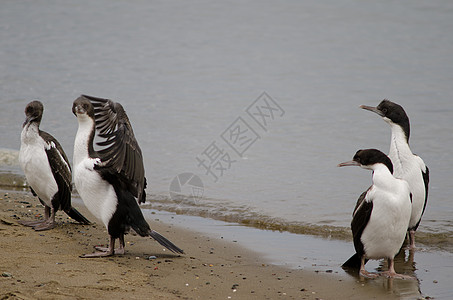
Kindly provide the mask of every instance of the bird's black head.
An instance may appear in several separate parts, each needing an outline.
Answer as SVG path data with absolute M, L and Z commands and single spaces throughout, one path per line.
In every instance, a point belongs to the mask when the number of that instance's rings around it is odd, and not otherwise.
M 360 106 L 363 109 L 368 110 L 374 112 L 380 116 L 385 120 L 390 123 L 396 124 L 400 126 L 403 130 L 408 140 L 409 140 L 410 130 L 410 126 L 409 119 L 405 111 L 402 106 L 386 99 L 383 99 L 377 107 L 373 107 L 364 105 Z
M 359 166 L 363 168 L 371 169 L 373 165 L 379 164 L 380 163 L 385 165 L 393 175 L 393 165 L 389 157 L 382 152 L 376 149 L 366 149 L 364 150 L 358 150 L 354 156 L 352 161 L 345 162 L 338 165 L 339 167 L 346 166 Z
M 36 122 L 39 124 L 41 121 L 43 113 L 44 108 L 42 103 L 39 101 L 35 100 L 27 104 L 25 111 L 26 118 L 24 123 L 23 126 L 24 126 L 32 122 Z
M 393 123 L 400 124 L 405 122 L 408 121 L 408 117 L 403 107 L 398 104 L 397 104 L 386 99 L 385 99 L 375 108 L 383 114 L 383 117 L 390 119 Z
M 83 95 L 79 97 L 73 102 L 72 113 L 77 116 L 79 115 L 83 115 L 85 114 L 90 117 L 94 119 L 95 111 L 94 113 L 94 108 L 91 102 L 86 98 Z

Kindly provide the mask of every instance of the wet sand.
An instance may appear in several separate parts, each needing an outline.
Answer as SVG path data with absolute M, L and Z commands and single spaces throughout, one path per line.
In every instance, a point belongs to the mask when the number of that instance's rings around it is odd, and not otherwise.
M 43 212 L 41 205 L 30 193 L 6 191 L 1 191 L 0 200 L 0 299 L 281 299 L 389 299 L 397 297 L 383 289 L 371 289 L 356 280 L 346 280 L 339 274 L 309 270 L 295 270 L 269 264 L 260 256 L 233 243 L 154 220 L 149 220 L 151 226 L 186 251 L 185 255 L 175 255 L 163 250 L 161 246 L 150 239 L 130 234 L 126 236 L 126 254 L 109 258 L 81 259 L 78 255 L 93 252 L 93 246 L 107 243 L 108 236 L 103 225 L 88 213 L 83 206 L 75 206 L 96 224 L 90 225 L 79 225 L 73 222 L 62 213 L 58 212 L 58 226 L 50 231 L 37 232 L 30 228 L 19 225 L 16 220 L 39 217 Z

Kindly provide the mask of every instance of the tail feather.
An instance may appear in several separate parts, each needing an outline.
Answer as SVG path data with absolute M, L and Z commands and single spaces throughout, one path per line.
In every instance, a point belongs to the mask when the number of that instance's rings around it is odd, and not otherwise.
M 78 211 L 75 208 L 71 207 L 70 208 L 70 209 L 65 211 L 67 215 L 78 222 L 82 224 L 87 225 L 91 224 L 91 222 L 87 219 Z
M 359 254 L 357 253 L 356 253 L 350 257 L 342 266 L 342 268 L 355 269 L 360 269 L 361 265 L 361 258 Z
M 160 244 L 165 247 L 169 250 L 175 253 L 183 254 L 185 252 L 170 241 L 166 238 L 157 232 L 153 230 L 150 230 L 149 235 Z
M 342 266 L 342 268 L 347 269 L 360 269 L 361 265 L 361 255 L 360 255 L 357 253 L 356 253 L 350 257 Z M 367 263 L 369 259 L 365 259 L 365 264 Z

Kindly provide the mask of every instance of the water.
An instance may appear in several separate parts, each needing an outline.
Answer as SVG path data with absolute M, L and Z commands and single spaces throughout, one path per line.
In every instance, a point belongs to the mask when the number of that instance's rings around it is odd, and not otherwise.
M 314 236 L 264 230 L 241 226 L 238 224 L 182 215 L 176 216 L 172 213 L 153 211 L 146 217 L 196 230 L 210 235 L 214 238 L 220 238 L 229 242 L 236 242 L 262 254 L 269 262 L 295 269 L 304 269 L 324 273 L 331 273 L 336 277 L 340 275 L 342 281 L 357 282 L 357 289 L 363 289 L 363 286 L 373 291 L 383 289 L 390 294 L 396 295 L 401 299 L 429 299 L 428 296 L 437 299 L 451 299 L 453 295 L 452 283 L 453 253 L 442 251 L 433 251 L 429 249 L 420 249 L 411 254 L 408 250 L 402 251 L 395 257 L 395 268 L 400 272 L 413 276 L 417 280 L 395 280 L 384 278 L 369 280 L 363 278 L 359 279 L 357 272 L 345 272 L 340 266 L 353 252 L 353 245 L 349 242 L 339 240 L 320 238 Z M 387 269 L 382 259 L 381 261 L 369 261 L 365 267 L 369 270 L 378 270 Z
M 136 2 L 99 1 L 49 2 L 2 1 L 0 12 L 0 101 L 0 148 L 18 150 L 24 106 L 32 99 L 39 99 L 46 105 L 42 128 L 57 137 L 71 159 L 77 123 L 71 112 L 72 101 L 82 93 L 120 101 L 128 113 L 144 155 L 150 194 L 156 208 L 249 224 L 259 227 L 345 239 L 350 238 L 349 225 L 356 199 L 370 184 L 370 172 L 357 168 L 337 168 L 336 164 L 350 159 L 359 148 L 376 148 L 389 152 L 390 128 L 378 116 L 358 108 L 360 104 L 376 105 L 385 97 L 403 105 L 411 120 L 411 145 L 413 152 L 421 155 L 431 172 L 429 203 L 418 233 L 418 240 L 425 246 L 452 252 L 452 224 L 453 206 L 450 199 L 452 148 L 453 40 L 453 4 L 449 1 L 381 1 L 374 3 L 351 1 L 289 1 L 282 3 L 267 1 L 197 1 L 188 3 L 168 1 Z M 217 182 L 195 160 L 213 141 L 236 160 Z M 241 157 L 226 144 L 221 135 L 240 116 L 260 137 Z M 204 183 L 203 199 L 172 200 L 169 196 L 169 186 L 174 177 L 185 172 L 196 173 Z M 264 91 L 284 110 L 283 116 L 277 116 L 264 131 L 245 111 Z M 17 168 L 2 165 L 2 170 L 21 173 Z

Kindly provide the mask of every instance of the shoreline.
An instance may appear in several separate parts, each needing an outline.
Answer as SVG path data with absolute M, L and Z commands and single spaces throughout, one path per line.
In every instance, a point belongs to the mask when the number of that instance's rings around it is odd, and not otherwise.
M 297 224 L 287 223 L 283 221 L 271 222 L 247 219 L 239 219 L 231 216 L 227 217 L 210 214 L 198 214 L 190 210 L 186 211 L 167 207 L 162 205 L 160 194 L 147 194 L 148 199 L 157 199 L 141 205 L 142 210 L 150 210 L 158 212 L 175 214 L 179 216 L 186 216 L 213 220 L 233 224 L 265 231 L 281 232 L 326 239 L 352 243 L 352 238 L 350 230 L 350 226 L 336 226 L 308 224 L 302 228 Z M 16 150 L 0 148 L 0 152 L 15 152 L 7 157 L 7 161 L 10 167 L 0 171 L 0 191 L 28 192 L 29 189 L 25 177 L 18 166 Z M 425 248 L 429 247 L 432 251 L 449 252 L 453 252 L 453 231 L 441 232 L 434 229 L 427 230 L 423 228 L 417 231 L 417 245 Z M 75 192 L 72 199 L 79 200 L 79 205 L 83 206 L 83 202 Z M 268 216 L 262 216 L 267 220 Z
M 151 226 L 186 251 L 185 255 L 173 255 L 152 240 L 130 234 L 126 236 L 126 254 L 107 258 L 83 259 L 78 255 L 93 252 L 93 246 L 108 242 L 108 235 L 103 225 L 92 217 L 83 206 L 75 202 L 74 206 L 96 224 L 90 225 L 80 225 L 73 223 L 61 212 L 57 214 L 58 226 L 50 231 L 38 232 L 17 223 L 17 217 L 28 219 L 42 213 L 42 207 L 31 193 L 2 190 L 0 196 L 0 230 L 1 260 L 0 297 L 10 299 L 40 299 L 44 298 L 63 299 L 104 299 L 111 298 L 148 299 L 152 298 L 167 299 L 272 299 L 280 298 L 289 299 L 383 299 L 399 298 L 388 289 L 373 287 L 351 278 L 331 272 L 288 268 L 271 264 L 262 256 L 235 243 L 160 221 L 158 213 L 147 219 Z

